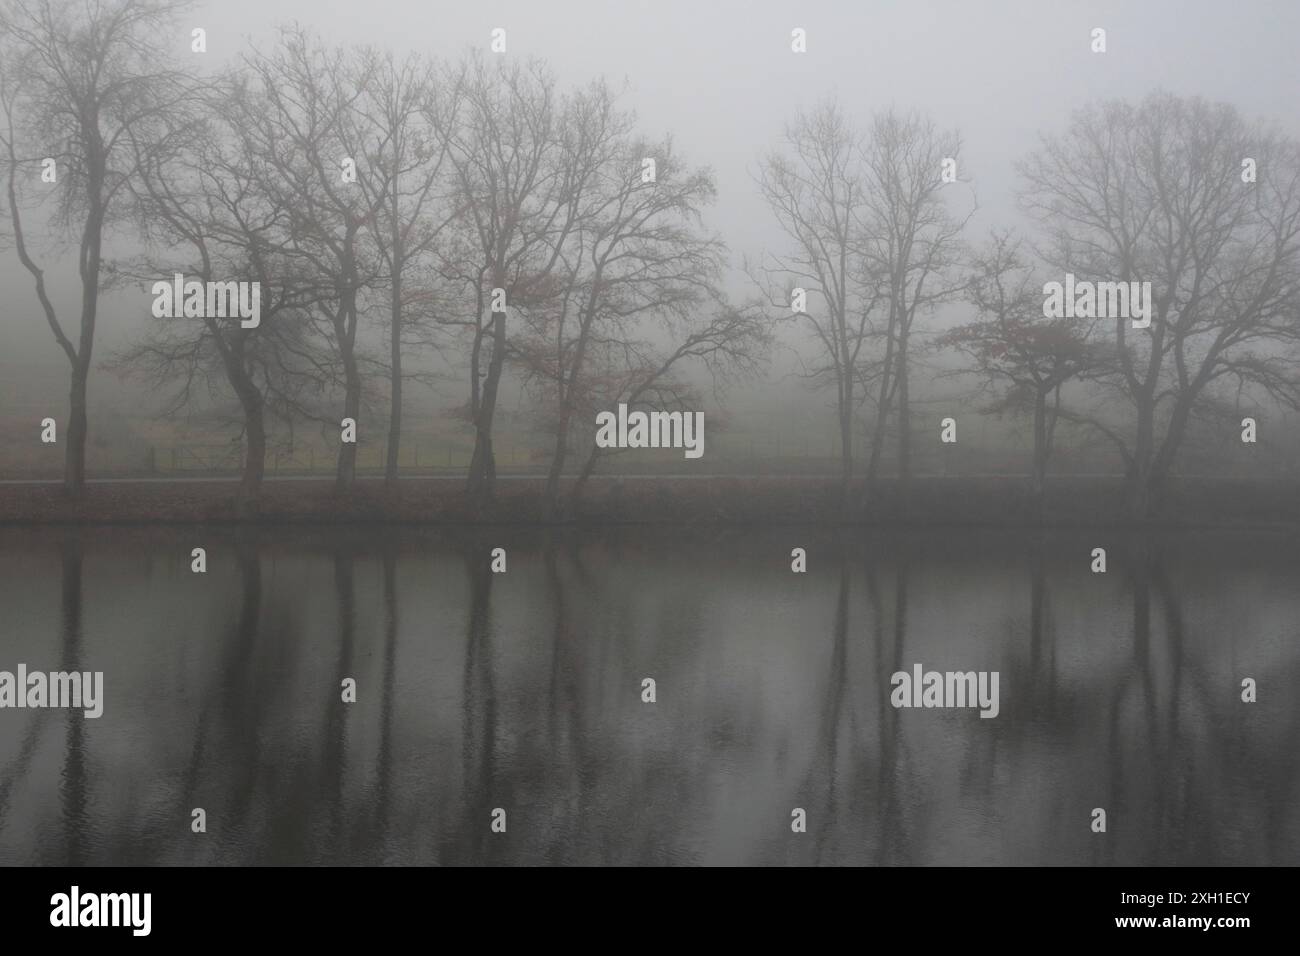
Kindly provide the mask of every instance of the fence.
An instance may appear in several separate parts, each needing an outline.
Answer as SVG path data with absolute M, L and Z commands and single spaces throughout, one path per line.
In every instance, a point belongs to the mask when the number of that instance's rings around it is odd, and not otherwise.
M 635 474 L 838 475 L 842 465 L 838 439 L 815 436 L 738 439 L 733 435 L 729 441 L 709 444 L 702 459 L 685 459 L 681 449 L 635 449 L 604 455 L 598 470 L 606 474 Z M 976 434 L 952 444 L 914 439 L 911 472 L 918 475 L 967 476 L 1025 476 L 1031 471 L 1032 449 L 1000 443 L 981 445 Z M 1230 459 L 1215 451 L 1191 448 L 1180 460 L 1178 474 L 1226 477 L 1295 477 L 1300 475 L 1300 453 L 1289 447 L 1268 450 L 1246 444 L 1243 454 Z M 151 448 L 146 472 L 159 476 L 233 476 L 242 469 L 242 447 L 227 445 L 175 446 Z M 459 476 L 468 473 L 473 448 L 460 445 L 411 445 L 403 445 L 398 460 L 398 473 L 406 477 Z M 1062 475 L 1117 475 L 1123 472 L 1123 463 L 1110 447 L 1061 445 L 1054 450 L 1049 472 Z M 268 450 L 265 473 L 272 476 L 331 476 L 337 468 L 337 449 L 305 448 Z M 551 450 L 521 445 L 494 445 L 498 475 L 541 475 L 549 469 Z M 358 446 L 356 468 L 360 476 L 385 474 L 386 448 L 378 444 Z M 879 464 L 879 475 L 889 475 L 897 472 L 896 444 L 891 441 Z M 853 448 L 853 472 L 865 474 L 868 450 L 863 441 Z M 565 474 L 576 475 L 586 462 L 585 449 L 567 456 Z
M 753 427 L 706 431 L 703 458 L 686 460 L 681 449 L 636 449 L 604 456 L 599 472 L 618 474 L 704 474 L 837 475 L 841 469 L 839 437 L 814 427 Z M 940 443 L 936 418 L 924 415 L 912 433 L 912 473 L 963 476 L 1028 474 L 1031 466 L 1031 447 L 1026 432 L 1008 429 L 984 416 L 961 416 L 956 444 Z M 89 473 L 99 477 L 157 476 L 230 477 L 241 473 L 244 452 L 241 442 L 164 442 L 101 442 L 88 447 Z M 1262 432 L 1259 445 L 1242 445 L 1235 434 L 1193 436 L 1179 459 L 1178 474 L 1289 478 L 1300 475 L 1300 439 L 1291 428 Z M 458 476 L 469 471 L 473 443 L 470 435 L 413 435 L 403 440 L 398 465 L 402 476 Z M 1124 466 L 1110 445 L 1074 434 L 1056 442 L 1050 469 L 1055 474 L 1118 474 Z M 338 447 L 319 442 L 296 442 L 292 447 L 273 444 L 266 455 L 266 474 L 273 476 L 329 476 L 336 470 Z M 545 436 L 515 429 L 500 435 L 494 446 L 499 474 L 537 475 L 547 471 L 552 450 Z M 11 454 L 0 458 L 0 478 L 56 478 L 62 474 L 64 447 L 13 441 L 3 445 Z M 357 472 L 365 477 L 385 473 L 386 443 L 379 441 L 357 445 Z M 869 447 L 860 427 L 853 434 L 854 474 L 864 474 Z M 886 475 L 897 472 L 897 433 L 889 434 L 878 473 Z M 586 447 L 569 454 L 564 472 L 575 475 L 586 461 Z M 13 454 L 19 448 L 27 449 L 23 457 Z
M 152 474 L 204 476 L 236 474 L 243 468 L 243 448 L 239 445 L 175 445 L 150 447 L 145 468 Z M 402 447 L 398 461 L 399 472 L 406 474 L 462 473 L 468 470 L 473 449 L 452 445 L 438 447 L 413 445 Z M 295 448 L 271 448 L 266 455 L 266 473 L 273 475 L 303 475 L 332 474 L 337 466 L 337 450 L 307 446 Z M 546 469 L 546 460 L 539 450 L 518 446 L 498 447 L 496 451 L 497 466 L 542 471 Z M 387 446 L 358 444 L 356 468 L 359 474 L 382 474 L 386 470 Z

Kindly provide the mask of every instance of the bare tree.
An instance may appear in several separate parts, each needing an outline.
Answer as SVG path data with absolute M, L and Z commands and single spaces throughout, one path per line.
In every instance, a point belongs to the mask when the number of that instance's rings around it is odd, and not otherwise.
M 301 261 L 310 264 L 319 277 L 319 284 L 332 293 L 317 299 L 318 313 L 339 367 L 343 394 L 342 418 L 359 421 L 363 397 L 362 354 L 358 339 L 363 291 L 374 283 L 380 266 L 367 241 L 377 211 L 386 205 L 388 182 L 381 188 L 362 189 L 357 181 L 365 171 L 361 127 L 366 124 L 356 107 L 362 91 L 371 85 L 380 64 L 369 56 L 350 57 L 345 49 L 325 47 L 301 26 L 282 29 L 279 44 L 269 53 L 251 52 L 241 60 L 249 79 L 249 95 L 236 100 L 242 109 L 243 140 L 250 153 L 250 166 L 262 179 L 261 187 L 290 215 L 288 238 Z M 336 473 L 336 490 L 347 491 L 355 479 L 358 444 L 344 440 L 339 446 Z
M 600 170 L 590 180 L 579 227 L 573 230 L 556 277 L 564 282 L 553 308 L 539 308 L 518 350 L 529 380 L 540 388 L 554 414 L 554 445 L 545 494 L 552 509 L 559 506 L 559 484 L 569 450 L 571 427 L 577 409 L 590 405 L 594 389 L 586 380 L 591 368 L 617 360 L 626 341 L 657 333 L 671 339 L 670 326 L 715 305 L 723 250 L 721 241 L 703 231 L 698 214 L 714 197 L 714 181 L 709 171 L 688 169 L 677 157 L 669 140 L 653 143 L 621 137 L 626 122 L 600 100 L 590 100 L 581 115 L 588 132 L 570 139 L 571 147 L 601 155 Z M 643 181 L 644 159 L 654 161 L 654 182 Z
M 657 330 L 656 341 L 623 338 L 601 352 L 600 372 L 586 377 L 587 410 L 626 404 L 630 410 L 685 412 L 699 409 L 702 398 L 691 382 L 691 372 L 705 371 L 717 392 L 734 378 L 756 372 L 772 343 L 771 322 L 760 303 L 750 302 L 736 307 L 718 299 L 710 308 L 699 308 Z M 576 508 L 600 459 L 609 452 L 592 442 L 570 498 L 570 509 Z
M 1231 106 L 1155 92 L 1137 105 L 1113 101 L 1079 110 L 1064 133 L 1044 137 L 1039 148 L 1020 165 L 1025 207 L 1040 219 L 1051 240 L 1051 264 L 1085 281 L 1152 282 L 1153 301 L 1149 328 L 1131 328 L 1130 316 L 1113 317 L 1114 364 L 1102 384 L 1134 409 L 1132 426 L 1116 430 L 1098 413 L 1087 420 L 1113 442 L 1126 462 L 1131 515 L 1145 518 L 1173 467 L 1192 420 L 1222 388 L 1256 391 L 1293 406 L 1300 400 L 1295 347 L 1300 330 L 1300 158 L 1296 143 L 1257 123 L 1249 122 Z M 1256 182 L 1247 173 L 1248 165 L 1258 170 Z
M 108 0 L 88 5 L 70 0 L 6 0 L 0 7 L 0 103 L 5 115 L 1 136 L 7 175 L 7 196 L 15 250 L 23 267 L 31 274 L 43 315 L 72 369 L 63 485 L 70 494 L 79 495 L 84 488 L 88 418 L 87 397 L 101 287 L 103 236 L 119 211 L 126 184 L 136 175 L 139 158 L 151 154 L 167 113 L 189 95 L 190 83 L 165 67 L 166 27 L 186 4 L 160 0 Z M 50 224 L 76 237 L 81 295 L 78 329 L 69 332 L 47 292 L 45 268 L 38 263 L 23 222 L 23 210 L 33 189 L 41 188 L 41 159 L 54 159 L 58 180 L 51 194 L 58 205 Z
M 466 210 L 455 244 L 450 244 L 441 270 L 465 298 L 459 316 L 444 319 L 467 327 L 470 333 L 470 416 L 476 432 L 467 486 L 468 493 L 480 503 L 494 494 L 495 462 L 492 439 L 500 387 L 510 348 L 507 324 L 510 315 L 518 325 L 525 310 L 539 306 L 557 294 L 558 285 L 550 278 L 581 215 L 585 181 L 594 173 L 593 158 L 563 145 L 567 106 L 557 90 L 553 74 L 537 61 L 493 66 L 477 55 L 468 63 L 460 116 L 450 150 L 460 202 Z
M 1061 388 L 1097 365 L 1099 352 L 1088 340 L 1095 321 L 1078 317 L 1045 318 L 1042 313 L 1041 283 L 1024 251 L 1022 242 L 1006 232 L 994 233 L 986 247 L 973 257 L 974 272 L 967 285 L 967 297 L 978 317 L 948 331 L 937 340 L 935 345 L 954 349 L 974 361 L 974 370 L 996 397 L 990 411 L 1030 411 L 1033 425 L 1033 461 L 1031 487 L 1037 509 L 1042 508 L 1046 473 L 1061 412 Z
M 959 295 L 965 280 L 955 272 L 961 256 L 960 234 L 976 209 L 973 200 L 965 214 L 955 215 L 949 209 L 946 190 L 957 183 L 955 172 L 960 156 L 960 136 L 940 130 L 930 119 L 918 114 L 901 114 L 891 110 L 875 116 L 863 154 L 865 201 L 862 223 L 865 270 L 877 284 L 883 316 L 871 330 L 872 338 L 884 337 L 883 358 L 865 364 L 863 377 L 874 386 L 875 419 L 869 438 L 871 448 L 863 491 L 864 504 L 873 491 L 891 409 L 898 409 L 898 467 L 906 503 L 911 469 L 911 412 L 910 375 L 913 331 L 916 317 Z M 945 182 L 945 167 L 954 173 L 953 182 Z
M 420 280 L 432 277 L 434 248 L 455 218 L 465 213 L 447 181 L 449 146 L 456 123 L 462 82 L 461 69 L 442 70 L 414 55 L 399 62 L 391 53 L 359 51 L 354 72 L 367 78 L 353 107 L 355 122 L 344 126 L 345 146 L 358 163 L 358 183 L 372 212 L 368 220 L 387 288 L 390 406 L 384 478 L 391 483 L 397 479 L 403 417 L 403 350 L 426 345 L 437 326 L 425 312 L 414 307 L 436 301 L 434 283 Z
M 836 410 L 841 450 L 841 499 L 846 505 L 852 476 L 852 427 L 860 353 L 867 338 L 870 315 L 881 293 L 865 270 L 862 224 L 869 207 L 861 163 L 862 138 L 835 103 L 828 100 L 809 113 L 800 112 L 786 128 L 781 145 L 762 160 L 758 177 L 759 189 L 790 244 L 783 254 L 768 254 L 752 273 L 772 306 L 790 313 L 793 289 L 803 289 L 807 298 L 804 311 L 796 316 L 814 333 L 821 356 L 810 371 L 814 381 L 830 381 L 836 389 Z
M 239 78 L 231 76 L 210 84 L 199 111 L 170 138 L 178 147 L 141 162 L 136 193 L 137 221 L 148 250 L 132 270 L 135 278 L 147 282 L 179 273 L 202 282 L 242 280 L 260 284 L 260 314 L 257 326 L 210 314 L 158 317 L 145 333 L 110 363 L 125 373 L 142 376 L 155 386 L 171 390 L 163 414 L 201 407 L 234 394 L 244 446 L 241 498 L 250 503 L 258 494 L 264 477 L 270 415 L 290 427 L 307 413 L 325 371 L 310 313 L 334 292 L 320 287 L 317 272 L 292 239 L 295 216 L 290 195 L 267 189 L 247 114 L 261 109 Z

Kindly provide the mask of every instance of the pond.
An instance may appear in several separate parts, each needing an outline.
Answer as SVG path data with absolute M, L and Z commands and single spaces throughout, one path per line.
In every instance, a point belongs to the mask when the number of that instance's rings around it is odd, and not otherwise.
M 68 707 L 0 708 L 0 864 L 1294 864 L 1300 861 L 1300 543 L 1273 536 L 839 532 L 803 528 L 554 530 L 505 526 L 487 529 L 0 529 L 0 670 L 102 674 L 101 716 Z M 928 671 L 996 675 L 997 706 L 894 706 L 891 677 Z M 1093 573 L 1093 548 L 1107 548 L 1106 573 Z M 807 572 L 792 572 L 792 549 L 806 550 Z M 206 551 L 206 571 L 193 572 L 196 547 Z

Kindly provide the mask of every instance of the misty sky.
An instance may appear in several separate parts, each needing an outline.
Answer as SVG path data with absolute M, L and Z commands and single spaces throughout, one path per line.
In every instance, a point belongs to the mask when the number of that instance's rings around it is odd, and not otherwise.
M 672 133 L 687 159 L 716 169 L 720 196 L 708 222 L 729 242 L 734 258 L 783 247 L 752 180 L 759 154 L 772 146 L 792 112 L 833 93 L 850 116 L 864 124 L 874 110 L 890 106 L 927 111 L 941 126 L 958 128 L 965 140 L 960 175 L 974 181 L 981 208 L 966 237 L 978 240 L 990 226 L 1015 223 L 1013 162 L 1033 147 L 1039 130 L 1061 130 L 1072 110 L 1096 98 L 1139 98 L 1155 88 L 1233 102 L 1248 115 L 1269 118 L 1293 136 L 1299 133 L 1300 60 L 1293 45 L 1300 30 L 1300 3 L 1245 0 L 1230 5 L 1199 0 L 1096 3 L 1023 0 L 1012 2 L 776 2 L 772 0 L 617 2 L 605 0 L 446 2 L 435 0 L 374 0 L 350 4 L 303 0 L 223 0 L 199 4 L 177 24 L 177 55 L 189 59 L 189 28 L 202 25 L 208 32 L 208 69 L 242 49 L 249 40 L 269 45 L 276 23 L 297 20 L 315 27 L 326 39 L 455 57 L 472 46 L 486 49 L 492 27 L 508 30 L 509 56 L 543 56 L 567 84 L 601 75 L 630 85 L 623 103 L 636 110 L 647 134 Z M 29 279 L 8 249 L 0 250 L 2 360 L 60 363 L 61 357 L 40 316 Z M 97 354 L 105 355 L 149 308 L 144 293 L 105 299 Z M 67 257 L 48 271 L 59 304 L 69 309 L 76 300 L 75 261 Z M 1108 52 L 1099 56 L 1089 50 L 1090 30 L 1099 25 L 1108 31 Z M 790 29 L 805 27 L 810 48 L 803 56 L 790 53 Z
M 1299 128 L 1300 61 L 1294 45 L 1300 30 L 1300 5 L 1293 2 L 1042 2 L 940 2 L 848 0 L 833 2 L 564 0 L 560 2 L 405 2 L 381 0 L 343 7 L 312 0 L 224 0 L 199 7 L 193 23 L 206 26 L 212 53 L 270 33 L 277 21 L 296 19 L 314 26 L 330 39 L 453 56 L 469 46 L 486 47 L 492 27 L 507 28 L 510 55 L 545 57 L 566 81 L 580 82 L 597 74 L 630 82 L 626 103 L 636 109 L 647 132 L 673 132 L 687 157 L 717 170 L 721 195 L 712 220 L 736 251 L 757 251 L 757 237 L 771 234 L 771 222 L 751 183 L 756 156 L 772 144 L 791 113 L 833 93 L 854 118 L 891 105 L 928 111 L 941 126 L 960 128 L 966 143 L 961 175 L 975 179 L 986 225 L 1007 219 L 1015 185 L 1011 164 L 1033 146 L 1038 130 L 1062 127 L 1070 111 L 1094 98 L 1142 96 L 1154 88 L 1230 101 L 1248 112 L 1274 119 L 1294 134 Z M 1090 53 L 1090 30 L 1098 25 L 1108 30 L 1108 53 Z M 790 30 L 799 25 L 808 31 L 808 53 L 790 53 Z

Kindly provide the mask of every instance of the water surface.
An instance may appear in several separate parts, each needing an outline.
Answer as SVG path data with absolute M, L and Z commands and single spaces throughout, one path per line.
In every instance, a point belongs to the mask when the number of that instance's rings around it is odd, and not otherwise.
M 1274 537 L 834 533 L 795 529 L 721 532 L 631 529 L 592 532 L 502 528 L 485 531 L 0 530 L 0 669 L 103 670 L 105 713 L 97 721 L 59 710 L 0 709 L 0 864 L 1294 864 L 1300 861 L 1300 544 Z M 889 705 L 890 674 L 921 662 L 927 669 L 999 671 L 1000 715 L 986 720 L 974 710 L 898 710 Z M 1091 550 L 1108 547 L 1108 573 L 1090 573 Z M 190 572 L 190 549 L 207 548 L 208 573 Z M 808 573 L 791 573 L 791 548 L 808 550 Z M 1240 701 L 1244 677 L 1258 681 L 1258 703 Z M 507 549 L 506 574 L 488 570 L 495 547 Z M 191 810 L 206 810 L 207 833 L 191 833 Z M 1090 830 L 1094 807 L 1106 808 L 1107 833 Z M 356 680 L 357 702 L 342 703 L 343 679 Z M 791 832 L 793 809 L 806 811 L 807 832 Z M 505 810 L 506 833 L 491 832 L 493 809 Z M 642 702 L 643 679 L 654 678 L 657 701 Z

